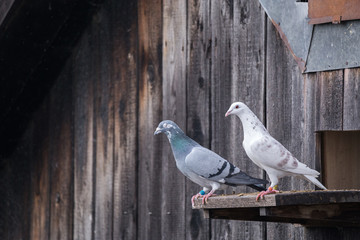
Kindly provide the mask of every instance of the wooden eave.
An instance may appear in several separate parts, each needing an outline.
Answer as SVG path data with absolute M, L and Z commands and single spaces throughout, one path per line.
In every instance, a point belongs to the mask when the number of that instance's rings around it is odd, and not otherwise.
M 73 49 L 77 41 L 99 7 L 103 0 L 76 0 L 70 1 L 56 0 L 52 1 L 42 0 L 33 1 L 21 0 L 3 0 L 0 4 L 0 78 L 1 85 L 0 90 L 0 130 L 2 150 L 1 155 L 6 155 L 11 153 L 22 134 L 32 114 L 43 100 Z
M 255 202 L 256 193 L 252 193 L 236 195 L 228 195 L 216 196 L 209 198 L 208 203 L 202 206 L 202 199 L 196 199 L 194 209 L 203 209 L 205 218 L 239 220 L 256 221 L 273 222 L 296 223 L 308 226 L 335 226 L 360 227 L 360 190 L 328 190 L 324 191 L 305 191 L 283 192 L 278 194 L 266 195 L 264 199 Z

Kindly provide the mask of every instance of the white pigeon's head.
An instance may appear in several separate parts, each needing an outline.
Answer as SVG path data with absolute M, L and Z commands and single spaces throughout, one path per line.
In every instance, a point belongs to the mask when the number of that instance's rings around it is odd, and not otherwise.
M 226 117 L 230 115 L 239 115 L 244 110 L 248 108 L 244 103 L 240 102 L 234 102 L 230 107 L 226 113 L 225 116 Z
M 156 135 L 160 133 L 164 133 L 169 137 L 171 137 L 172 134 L 174 134 L 182 132 L 181 130 L 176 123 L 170 120 L 165 120 L 161 122 L 160 122 L 154 133 L 154 135 Z

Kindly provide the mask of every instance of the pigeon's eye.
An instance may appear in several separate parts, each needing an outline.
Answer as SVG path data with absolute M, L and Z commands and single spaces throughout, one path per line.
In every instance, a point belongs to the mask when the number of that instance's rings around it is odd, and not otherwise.
M 235 108 L 238 109 L 239 109 L 239 105 L 236 105 Z

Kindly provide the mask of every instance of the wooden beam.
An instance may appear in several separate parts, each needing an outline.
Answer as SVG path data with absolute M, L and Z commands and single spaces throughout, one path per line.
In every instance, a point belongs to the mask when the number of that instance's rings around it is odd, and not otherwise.
M 199 209 L 204 209 L 204 218 L 240 220 L 254 221 L 277 222 L 297 223 L 309 226 L 360 226 L 360 190 L 338 190 L 334 191 L 310 191 L 288 192 L 265 196 L 265 200 L 255 201 L 256 194 L 231 195 L 227 195 L 211 197 L 206 205 L 202 205 L 201 199 L 196 199 L 194 208 Z
M 332 204 L 328 205 L 293 206 L 277 207 L 244 208 L 232 209 L 204 209 L 204 218 L 238 220 L 255 221 L 272 222 L 295 223 L 313 227 L 316 226 L 329 226 L 358 227 L 360 226 L 359 211 L 359 204 Z
M 353 203 L 336 203 L 332 204 L 328 204 L 320 205 L 321 204 L 305 206 L 307 205 L 298 205 L 278 207 L 264 207 L 259 209 L 259 216 L 278 217 L 292 219 L 303 219 L 314 220 L 345 221 L 351 223 L 357 223 L 359 225 L 360 216 L 358 215 L 360 208 L 359 204 Z M 352 212 L 354 214 L 349 215 L 348 212 Z
M 265 198 L 258 201 L 255 200 L 256 197 L 256 193 L 252 193 L 233 195 L 229 195 L 215 196 L 208 199 L 208 203 L 202 206 L 202 201 L 200 198 L 195 201 L 194 209 L 205 209 L 228 208 L 242 208 L 265 207 L 277 206 L 300 205 L 331 204 L 329 203 L 360 203 L 360 190 L 327 190 L 325 191 L 288 191 L 277 194 L 266 195 Z

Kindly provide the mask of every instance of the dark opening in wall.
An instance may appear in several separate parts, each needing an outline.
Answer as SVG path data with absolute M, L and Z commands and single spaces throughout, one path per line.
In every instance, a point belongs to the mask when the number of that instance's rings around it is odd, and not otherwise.
M 320 141 L 319 141 L 321 152 L 321 165 L 322 181 L 328 189 L 360 189 L 360 131 L 324 131 L 320 133 Z

